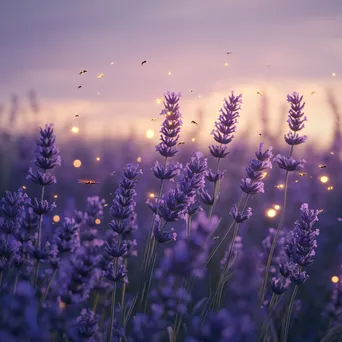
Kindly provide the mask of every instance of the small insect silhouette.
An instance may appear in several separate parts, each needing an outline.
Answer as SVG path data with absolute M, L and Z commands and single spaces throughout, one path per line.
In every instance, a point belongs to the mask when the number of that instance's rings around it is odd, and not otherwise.
M 87 70 L 82 70 L 79 72 L 79 76 L 80 75 L 84 74 L 88 72 Z
M 229 55 L 232 54 L 232 53 L 233 52 L 229 51 L 225 54 Z
M 264 94 L 262 92 L 258 91 L 257 94 L 258 95 L 262 96 Z
M 82 88 L 81 84 L 80 86 L 79 84 L 78 89 Z
M 147 63 L 147 60 L 145 60 L 141 62 L 141 66 L 142 66 Z
M 97 180 L 87 179 L 79 179 L 78 182 L 79 184 L 92 185 L 98 184 L 101 183 L 101 182 Z
M 314 91 L 310 93 L 312 94 L 310 95 L 313 95 L 317 92 Z
M 196 124 L 197 125 L 199 124 L 195 121 L 193 120 L 192 119 L 191 124 Z
M 214 236 L 213 239 L 214 241 L 219 239 L 221 237 L 219 236 Z
M 153 121 L 153 122 L 158 120 L 156 119 L 158 118 L 152 118 L 151 121 Z
M 328 166 L 324 165 L 319 165 L 319 168 L 326 168 Z
M 79 116 L 80 115 L 76 114 L 75 117 L 78 118 Z
M 303 177 L 301 176 L 307 176 L 307 173 L 300 172 L 302 173 L 299 173 L 299 176 Z
M 180 145 L 184 145 L 185 143 L 185 141 L 181 141 L 177 144 Z

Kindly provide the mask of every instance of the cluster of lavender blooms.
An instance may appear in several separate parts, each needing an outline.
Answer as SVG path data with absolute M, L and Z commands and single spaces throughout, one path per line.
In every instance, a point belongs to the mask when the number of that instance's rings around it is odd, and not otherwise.
M 313 228 L 314 223 L 319 220 L 318 219 L 319 210 L 309 210 L 308 204 L 304 203 L 301 207 L 301 219 L 295 222 L 295 225 L 293 229 L 290 233 L 290 240 L 286 246 L 285 245 L 286 257 L 279 264 L 279 270 L 283 278 L 272 277 L 271 286 L 274 293 L 281 294 L 287 290 L 290 283 L 288 280 L 298 286 L 302 285 L 309 277 L 304 268 L 310 266 L 314 262 L 315 250 L 317 246 L 316 236 L 319 236 L 319 230 Z
M 138 255 L 137 231 L 149 223 L 139 221 L 136 211 L 136 186 L 142 172 L 139 165 L 128 164 L 124 169 L 108 213 L 112 219 L 106 231 L 100 223 L 107 214 L 104 209 L 105 201 L 97 196 L 88 198 L 85 212 L 76 211 L 72 217 L 66 217 L 52 232 L 45 228 L 44 215 L 49 215 L 56 205 L 48 202 L 47 186 L 56 183 L 56 178 L 48 171 L 62 164 L 55 142 L 56 138 L 52 124 L 41 129 L 34 164 L 44 171 L 29 171 L 28 178 L 42 188 L 41 198 L 30 199 L 22 188 L 13 193 L 7 192 L 0 202 L 0 303 L 6 310 L 0 309 L 0 340 L 12 342 L 17 340 L 92 342 L 99 341 L 132 342 L 183 341 L 187 342 L 206 341 L 256 341 L 260 318 L 253 315 L 260 310 L 257 299 L 260 282 L 259 273 L 271 272 L 271 288 L 274 295 L 284 294 L 292 281 L 297 287 L 309 279 L 305 269 L 313 263 L 319 230 L 312 228 L 318 217 L 318 210 L 309 210 L 307 203 L 301 206 L 301 218 L 296 224 L 287 243 L 283 232 L 273 229 L 262 243 L 263 251 L 258 257 L 248 246 L 248 237 L 238 233 L 239 225 L 250 219 L 254 213 L 247 203 L 253 196 L 265 192 L 264 180 L 266 172 L 272 168 L 272 147 L 265 150 L 262 142 L 254 159 L 250 160 L 240 184 L 245 203 L 234 204 L 229 212 L 235 228 L 231 242 L 226 242 L 230 229 L 225 228 L 224 238 L 217 241 L 212 238 L 222 220 L 211 212 L 219 194 L 219 184 L 225 173 L 219 169 L 220 162 L 228 155 L 227 146 L 233 140 L 242 97 L 233 94 L 226 100 L 212 134 L 219 145 L 210 145 L 209 152 L 218 162 L 216 171 L 208 169 L 208 160 L 199 151 L 184 165 L 169 162 L 177 155 L 182 122 L 179 107 L 180 95 L 169 91 L 165 96 L 160 142 L 155 149 L 164 158 L 163 162 L 157 161 L 151 171 L 160 182 L 159 194 L 155 201 L 147 203 L 153 214 L 149 237 L 143 253 L 139 254 L 140 268 L 129 258 Z M 290 157 L 278 156 L 274 159 L 279 166 L 289 172 L 303 167 L 304 160 L 295 160 L 291 157 L 293 146 L 305 142 L 307 138 L 298 133 L 304 126 L 302 97 L 294 93 L 287 98 L 291 106 L 288 120 L 290 131 L 284 138 L 291 147 Z M 333 298 L 336 318 L 338 315 L 339 293 L 336 288 Z M 166 180 L 173 180 L 173 189 L 163 192 L 163 185 Z M 206 189 L 206 181 L 214 184 L 213 196 Z M 219 274 L 215 275 L 211 266 L 218 261 Z M 199 199 L 210 208 L 207 213 L 200 207 Z M 291 313 L 295 295 L 290 302 Z M 271 254 L 270 266 L 267 258 Z M 220 250 L 221 245 L 229 247 Z

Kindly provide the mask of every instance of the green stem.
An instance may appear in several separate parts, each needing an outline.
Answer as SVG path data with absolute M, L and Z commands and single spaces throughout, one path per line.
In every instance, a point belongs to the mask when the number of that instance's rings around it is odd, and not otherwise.
M 290 325 L 291 318 L 293 306 L 297 292 L 298 292 L 298 285 L 296 285 L 293 291 L 288 309 L 285 322 L 284 335 L 283 342 L 287 342 L 289 329 Z
M 17 286 L 19 278 L 20 272 L 20 270 L 18 270 L 15 278 L 13 287 L 13 291 L 12 292 L 14 296 L 16 293 Z
M 95 299 L 94 297 L 93 307 L 92 309 L 95 314 L 99 301 L 100 297 L 100 295 L 98 291 L 97 291 L 96 290 Z
M 42 224 L 43 218 L 43 214 L 41 214 L 40 217 L 38 231 L 38 235 L 37 246 L 40 250 L 41 246 Z M 38 258 L 37 260 L 34 274 L 34 278 L 33 285 L 35 288 L 37 285 L 39 273 L 39 265 L 40 261 Z M 45 200 L 44 199 L 45 186 L 43 184 L 42 188 L 41 197 L 41 201 Z M 46 173 L 46 170 L 45 171 Z
M 289 176 L 289 171 L 286 171 L 285 179 L 284 196 L 283 203 L 283 207 L 281 210 L 281 215 L 277 228 L 275 236 L 273 240 L 268 258 L 266 267 L 265 271 L 265 275 L 262 287 L 260 293 L 260 305 L 261 307 L 266 293 L 266 289 L 268 281 L 269 271 L 270 269 L 273 256 L 277 243 L 280 232 L 284 221 L 287 201 L 288 186 Z M 290 158 L 292 155 L 294 146 L 292 144 L 290 152 Z
M 212 218 L 213 208 L 216 203 L 219 189 L 220 187 L 220 180 L 218 180 L 214 185 L 213 200 L 214 200 L 213 204 L 209 206 L 208 216 L 209 222 L 210 222 Z M 216 173 L 218 173 L 219 169 L 220 162 L 221 158 L 218 158 Z M 222 144 L 221 145 L 222 147 Z
M 113 328 L 114 322 L 115 310 L 116 292 L 116 281 L 114 284 L 114 288 L 112 292 L 111 305 L 111 311 L 110 322 L 110 326 L 108 342 L 112 342 L 113 338 Z
M 121 319 L 121 323 L 123 324 L 125 316 L 125 312 L 124 308 L 125 300 L 126 287 L 127 285 L 125 281 L 123 284 L 121 295 L 121 308 L 122 312 Z M 127 269 L 127 266 L 128 262 L 127 258 L 125 258 L 124 265 L 125 265 L 125 269 Z
M 59 268 L 56 268 L 53 273 L 46 288 L 42 297 L 40 301 L 40 305 L 42 305 L 46 298 L 53 281 L 57 273 L 58 269 Z

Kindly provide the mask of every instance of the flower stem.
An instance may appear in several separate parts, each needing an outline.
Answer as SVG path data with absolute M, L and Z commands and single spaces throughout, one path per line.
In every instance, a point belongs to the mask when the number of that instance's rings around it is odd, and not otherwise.
M 284 332 L 284 335 L 283 342 L 287 342 L 289 329 L 291 318 L 293 307 L 293 306 L 297 292 L 298 292 L 298 285 L 296 285 L 293 291 L 289 305 L 286 316 Z
M 18 270 L 15 278 L 13 287 L 13 291 L 12 292 L 14 296 L 16 293 L 17 286 L 19 278 L 20 272 L 19 270 Z
M 56 268 L 53 273 L 46 288 L 44 293 L 42 297 L 41 296 L 40 305 L 42 305 L 46 298 L 53 281 L 57 273 L 58 269 L 59 268 Z
M 281 211 L 281 215 L 277 228 L 275 236 L 273 240 L 268 258 L 266 267 L 265 271 L 265 275 L 262 287 L 260 293 L 260 305 L 261 307 L 265 296 L 269 273 L 273 256 L 276 246 L 279 235 L 284 221 L 287 201 L 288 186 L 289 176 L 289 171 L 286 171 L 285 180 L 284 192 L 283 207 Z M 290 152 L 290 158 L 292 155 L 294 146 L 292 144 Z

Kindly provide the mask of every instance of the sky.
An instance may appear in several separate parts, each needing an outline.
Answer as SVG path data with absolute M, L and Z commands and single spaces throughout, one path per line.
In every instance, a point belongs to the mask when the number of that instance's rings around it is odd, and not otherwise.
M 204 114 L 199 128 L 205 137 L 211 130 L 224 99 L 233 90 L 237 93 L 243 93 L 243 105 L 238 129 L 257 131 L 260 124 L 258 119 L 262 98 L 258 92 L 268 99 L 272 131 L 279 124 L 281 107 L 286 105 L 286 95 L 294 91 L 304 95 L 306 104 L 305 113 L 308 118 L 305 132 L 315 140 L 323 137 L 324 145 L 330 142 L 334 126 L 333 113 L 327 99 L 326 90 L 331 89 L 342 112 L 342 2 L 338 0 L 303 0 L 299 1 L 257 0 L 175 0 L 171 1 L 157 0 L 84 0 L 80 1 L 13 0 L 0 2 L 0 102 L 4 107 L 3 113 L 9 112 L 11 95 L 16 94 L 19 98 L 19 120 L 16 128 L 24 131 L 28 127 L 24 118 L 30 108 L 27 94 L 32 89 L 37 95 L 39 106 L 39 124 L 54 122 L 57 131 L 70 132 L 71 126 L 81 126 L 79 134 L 96 137 L 106 134 L 116 137 L 129 134 L 133 128 L 137 135 L 144 137 L 146 129 L 154 129 L 158 140 L 158 130 L 161 120 L 155 122 L 150 120 L 158 116 L 163 106 L 155 101 L 168 90 L 182 93 L 181 104 L 185 131 L 189 130 L 190 124 L 200 109 Z M 79 71 L 86 69 L 87 73 L 79 76 Z M 102 79 L 96 77 L 103 73 Z

